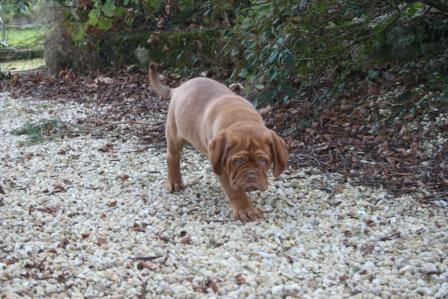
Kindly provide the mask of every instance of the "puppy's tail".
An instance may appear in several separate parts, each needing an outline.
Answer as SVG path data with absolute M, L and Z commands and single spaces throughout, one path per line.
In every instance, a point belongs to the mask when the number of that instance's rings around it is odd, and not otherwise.
M 157 74 L 157 67 L 155 63 L 150 63 L 149 68 L 149 79 L 151 83 L 153 88 L 152 89 L 160 96 L 165 99 L 167 99 L 171 98 L 171 90 L 172 89 L 167 86 L 162 84 Z

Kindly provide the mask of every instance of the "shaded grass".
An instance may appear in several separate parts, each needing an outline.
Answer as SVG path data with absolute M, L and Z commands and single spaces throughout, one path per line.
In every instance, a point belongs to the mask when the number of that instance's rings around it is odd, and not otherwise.
M 8 28 L 7 42 L 10 47 L 23 48 L 42 48 L 44 43 L 44 32 L 42 27 L 33 27 L 31 28 Z
M 29 122 L 25 124 L 21 127 L 13 130 L 10 132 L 14 135 L 19 136 L 27 135 L 27 144 L 33 144 L 40 143 L 51 138 L 52 135 L 56 134 L 58 130 L 62 124 L 60 120 L 56 119 L 50 119 L 46 120 L 42 120 L 37 122 Z
M 0 70 L 5 71 L 23 71 L 35 69 L 41 67 L 45 65 L 43 58 L 34 58 L 32 59 L 24 59 L 5 62 L 0 63 Z

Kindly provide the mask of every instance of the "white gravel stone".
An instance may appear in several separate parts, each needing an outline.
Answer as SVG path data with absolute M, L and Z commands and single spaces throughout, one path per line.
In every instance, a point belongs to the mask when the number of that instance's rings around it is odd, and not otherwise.
M 343 192 L 332 196 L 327 192 L 340 182 L 340 176 L 320 173 L 317 169 L 290 169 L 278 179 L 272 179 L 271 187 L 252 196 L 254 203 L 266 211 L 264 219 L 247 223 L 232 221 L 230 209 L 206 158 L 188 148 L 183 158 L 182 169 L 187 188 L 178 194 L 168 194 L 163 190 L 166 171 L 164 150 L 137 151 L 142 147 L 137 138 L 130 136 L 100 138 L 86 134 L 73 138 L 59 138 L 28 146 L 24 136 L 15 136 L 10 132 L 28 122 L 57 117 L 69 126 L 97 111 L 77 104 L 12 99 L 6 94 L 0 94 L 0 184 L 6 193 L 0 195 L 0 298 L 41 297 L 70 298 L 135 298 L 143 295 L 147 298 L 298 298 L 385 298 L 448 297 L 448 262 L 447 258 L 448 230 L 446 205 L 420 206 L 412 196 L 394 197 L 382 190 L 343 184 Z M 148 261 L 137 261 L 130 258 L 162 256 Z M 113 145 L 109 152 L 99 151 L 106 143 Z M 237 280 L 238 274 L 245 278 Z

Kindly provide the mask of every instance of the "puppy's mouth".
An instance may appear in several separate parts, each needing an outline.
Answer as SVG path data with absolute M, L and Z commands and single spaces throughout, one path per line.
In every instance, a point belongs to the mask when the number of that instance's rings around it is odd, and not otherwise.
M 264 191 L 266 188 L 266 186 L 261 186 L 258 184 L 252 184 L 250 183 L 245 185 L 243 190 L 246 192 L 260 191 Z
M 255 177 L 253 176 L 241 175 L 236 177 L 236 178 L 232 183 L 232 188 L 236 190 L 240 190 L 246 192 L 260 191 L 264 191 L 266 189 L 267 185 L 267 180 L 262 177 L 261 175 Z

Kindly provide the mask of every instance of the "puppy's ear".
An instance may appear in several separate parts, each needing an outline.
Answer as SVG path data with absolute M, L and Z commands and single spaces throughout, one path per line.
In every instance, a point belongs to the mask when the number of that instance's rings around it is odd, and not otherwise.
M 216 137 L 209 142 L 208 146 L 209 158 L 211 162 L 213 171 L 218 175 L 222 174 L 227 155 L 228 149 L 228 141 L 225 132 L 220 132 Z
M 280 175 L 285 169 L 287 165 L 288 159 L 288 152 L 285 141 L 280 137 L 273 131 L 271 131 L 271 138 L 270 147 L 272 155 L 273 165 L 273 175 L 276 177 Z

